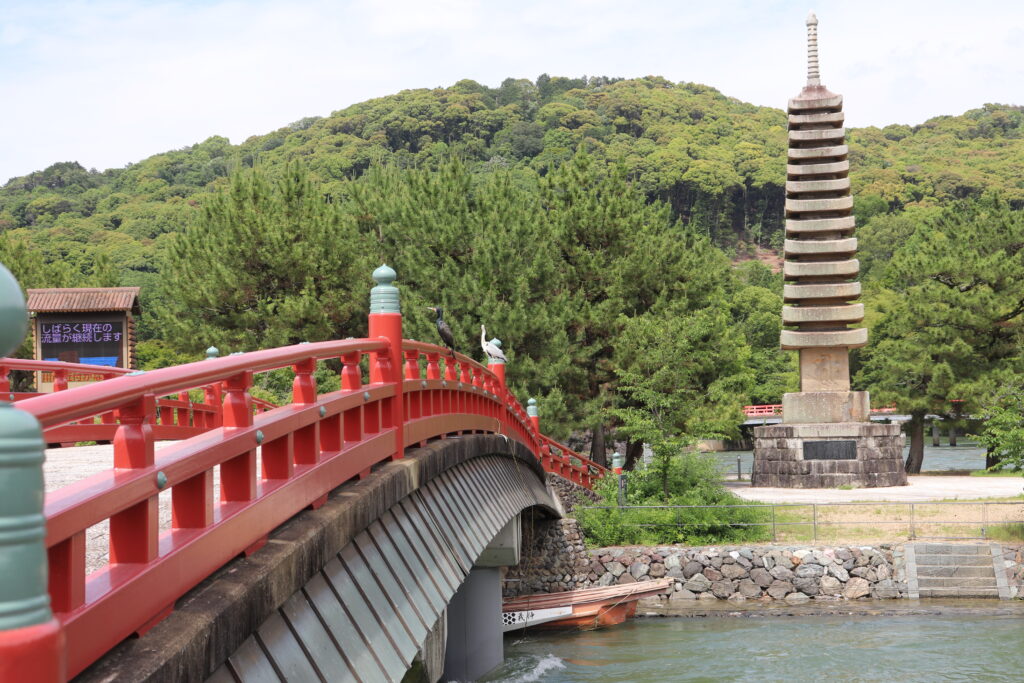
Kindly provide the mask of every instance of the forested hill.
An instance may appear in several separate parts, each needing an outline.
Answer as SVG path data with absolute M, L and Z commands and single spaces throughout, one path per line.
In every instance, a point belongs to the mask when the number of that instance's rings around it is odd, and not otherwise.
M 649 198 L 666 200 L 677 215 L 708 233 L 723 248 L 781 243 L 786 118 L 782 110 L 746 104 L 700 84 L 671 82 L 658 77 L 625 80 L 602 77 L 573 79 L 543 75 L 535 81 L 508 79 L 495 89 L 466 80 L 447 88 L 411 90 L 357 104 L 323 118 L 311 117 L 235 146 L 218 136 L 185 149 L 159 154 L 123 169 L 87 170 L 75 162 L 63 162 L 7 183 L 0 191 L 0 231 L 43 251 L 46 260 L 67 262 L 73 269 L 88 274 L 98 262 L 111 265 L 131 282 L 155 270 L 155 258 L 169 233 L 180 231 L 211 191 L 223 185 L 232 169 L 257 164 L 270 171 L 300 158 L 328 195 L 344 192 L 344 184 L 378 161 L 429 169 L 455 151 L 480 175 L 506 168 L 518 173 L 543 175 L 582 146 L 598 159 L 621 163 Z M 1015 206 L 1024 205 L 1024 147 L 1021 106 L 988 105 L 958 116 L 942 116 L 913 127 L 902 125 L 851 130 L 848 134 L 859 220 L 917 205 L 930 206 L 996 189 Z

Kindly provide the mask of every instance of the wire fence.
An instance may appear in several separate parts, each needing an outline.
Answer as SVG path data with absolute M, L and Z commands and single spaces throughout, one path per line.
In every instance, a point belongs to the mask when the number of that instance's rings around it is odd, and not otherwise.
M 589 511 L 607 511 L 604 515 L 614 515 L 617 524 L 664 531 L 678 530 L 696 534 L 724 527 L 758 529 L 773 542 L 864 541 L 929 539 L 986 539 L 1002 541 L 1024 541 L 1024 501 L 882 502 L 802 504 L 798 503 L 707 506 L 588 506 L 581 509 Z

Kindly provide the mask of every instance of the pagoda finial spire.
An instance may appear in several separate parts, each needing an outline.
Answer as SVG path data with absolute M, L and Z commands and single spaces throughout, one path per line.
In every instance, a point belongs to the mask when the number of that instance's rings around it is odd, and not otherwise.
M 807 27 L 808 59 L 808 73 L 807 86 L 821 86 L 818 57 L 817 30 L 818 21 L 813 11 L 809 13 L 806 22 Z

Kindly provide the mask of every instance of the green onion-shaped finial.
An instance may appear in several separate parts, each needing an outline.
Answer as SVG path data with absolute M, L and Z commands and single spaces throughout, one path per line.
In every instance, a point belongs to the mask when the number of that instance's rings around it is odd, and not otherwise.
M 17 281 L 7 268 L 0 264 L 0 357 L 7 356 L 16 351 L 23 341 L 27 332 L 28 318 L 25 300 L 20 287 Z
M 372 276 L 377 285 L 370 290 L 370 313 L 401 313 L 400 307 L 399 290 L 393 284 L 397 277 L 396 272 L 384 263 L 374 271 Z
M 218 357 L 220 353 L 216 346 L 210 346 L 206 351 L 206 359 L 213 359 Z
M 527 413 L 529 417 L 538 417 L 539 415 L 536 398 L 529 398 L 527 408 Z

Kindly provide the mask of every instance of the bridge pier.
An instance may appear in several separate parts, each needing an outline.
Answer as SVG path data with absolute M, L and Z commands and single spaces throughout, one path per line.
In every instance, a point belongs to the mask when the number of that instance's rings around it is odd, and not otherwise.
M 501 582 L 500 569 L 496 567 L 474 567 L 456 592 L 447 608 L 447 637 L 443 680 L 470 681 L 477 680 L 498 666 L 503 662 L 503 634 L 501 626 Z

